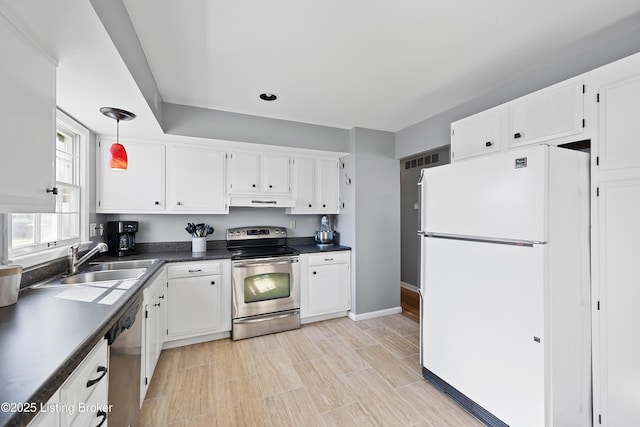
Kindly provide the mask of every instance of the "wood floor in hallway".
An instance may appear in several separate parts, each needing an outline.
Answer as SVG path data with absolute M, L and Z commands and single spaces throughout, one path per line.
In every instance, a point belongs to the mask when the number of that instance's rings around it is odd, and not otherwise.
M 234 342 L 228 339 L 199 344 L 163 351 L 141 411 L 139 426 L 306 426 L 456 426 L 479 426 L 483 425 L 422 378 L 419 360 L 419 324 L 400 314 L 356 322 L 343 318 L 303 325 L 301 329 Z

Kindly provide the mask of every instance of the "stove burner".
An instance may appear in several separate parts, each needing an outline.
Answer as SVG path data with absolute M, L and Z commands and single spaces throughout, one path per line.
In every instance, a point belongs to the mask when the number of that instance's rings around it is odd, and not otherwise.
M 261 226 L 259 227 L 245 227 L 229 229 L 227 232 L 227 248 L 231 253 L 231 260 L 272 257 L 277 256 L 299 255 L 298 251 L 286 246 L 286 229 L 282 227 Z

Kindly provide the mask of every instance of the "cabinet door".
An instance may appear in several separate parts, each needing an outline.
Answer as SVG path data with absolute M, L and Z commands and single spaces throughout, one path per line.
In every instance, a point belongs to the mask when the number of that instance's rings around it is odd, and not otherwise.
M 295 158 L 293 168 L 293 186 L 295 201 L 295 206 L 290 213 L 310 213 L 315 212 L 317 208 L 315 199 L 316 193 L 316 183 L 315 160 L 303 158 Z
M 287 194 L 290 193 L 290 157 L 270 155 L 263 155 L 261 162 L 261 191 L 265 193 Z
M 185 336 L 217 331 L 221 327 L 220 316 L 220 305 L 222 281 L 220 275 L 193 277 L 169 280 L 168 289 L 168 338 Z
M 51 410 L 48 408 L 57 408 L 60 403 L 59 394 L 58 390 L 49 400 L 44 406 L 44 411 L 38 413 L 34 419 L 28 424 L 28 427 L 57 427 L 60 425 L 59 420 L 59 412 L 55 410 Z
M 598 310 L 592 311 L 595 318 L 594 343 L 594 368 L 595 400 L 601 402 L 602 425 L 613 426 L 625 426 L 640 425 L 640 362 L 640 311 L 637 304 L 640 299 L 640 290 L 637 277 L 637 265 L 640 258 L 640 221 L 640 179 L 601 183 L 598 204 L 599 217 L 598 226 L 599 237 L 597 281 L 599 285 L 599 293 Z
M 117 213 L 140 212 L 150 212 L 164 210 L 165 200 L 165 146 L 159 144 L 124 142 L 128 157 L 128 167 L 126 171 L 110 170 L 108 163 L 108 154 L 112 141 L 102 140 L 99 145 L 98 165 L 99 177 L 99 190 L 97 211 L 102 213 L 111 212 Z
M 169 146 L 167 154 L 168 171 L 167 178 L 169 193 L 167 208 L 176 212 L 200 212 L 213 213 L 217 212 L 224 213 L 228 212 L 226 204 L 225 181 L 225 173 L 226 153 L 200 148 L 181 146 Z
M 579 81 L 557 87 L 553 87 L 539 91 L 521 100 L 517 100 L 509 104 L 509 146 L 517 146 L 582 133 L 584 116 L 583 109 L 583 83 Z
M 308 309 L 306 315 L 311 316 L 333 313 L 350 309 L 350 281 L 349 264 L 350 253 L 331 253 L 309 256 L 308 281 L 305 297 Z
M 599 151 L 599 166 L 601 170 L 613 170 L 640 167 L 640 119 L 640 78 L 635 78 L 602 88 L 599 93 L 600 102 L 599 107 L 599 137 L 598 141 Z
M 451 128 L 451 152 L 452 162 L 470 157 L 496 152 L 500 150 L 501 142 L 501 110 L 498 108 L 494 108 L 452 123 Z
M 0 156 L 0 212 L 55 212 L 55 196 L 45 190 L 53 188 L 54 183 L 55 135 L 55 109 L 56 103 L 55 80 L 55 65 L 39 52 L 0 15 L 0 51 L 5 59 L 0 69 L 0 129 L 2 129 L 2 156 Z
M 230 192 L 235 193 L 256 193 L 260 191 L 259 179 L 260 175 L 260 155 L 251 153 L 231 153 L 229 160 L 229 172 Z
M 338 162 L 334 160 L 319 160 L 316 162 L 317 174 L 317 204 L 320 213 L 339 213 L 339 175 Z
M 166 281 L 164 274 L 159 277 L 148 287 L 143 291 L 144 301 L 143 300 L 144 314 L 142 356 L 141 383 L 141 401 L 143 400 L 153 375 L 162 347 L 164 335 L 164 294 Z

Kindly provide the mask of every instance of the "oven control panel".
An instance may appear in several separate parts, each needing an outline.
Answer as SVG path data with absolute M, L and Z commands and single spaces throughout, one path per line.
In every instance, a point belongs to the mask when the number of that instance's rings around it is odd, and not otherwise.
M 260 226 L 256 227 L 241 227 L 228 229 L 227 234 L 227 240 L 263 239 L 276 238 L 281 239 L 287 237 L 286 228 L 282 227 L 266 226 Z

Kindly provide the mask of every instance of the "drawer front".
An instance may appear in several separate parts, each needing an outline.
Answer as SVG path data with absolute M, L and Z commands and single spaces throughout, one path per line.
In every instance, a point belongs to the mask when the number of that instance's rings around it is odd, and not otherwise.
M 108 348 L 106 340 L 101 340 L 83 361 L 60 389 L 60 399 L 61 403 L 75 409 L 72 414 L 71 411 L 61 413 L 61 425 L 71 425 L 72 421 L 79 415 L 79 405 L 88 402 L 96 390 L 107 389 L 108 373 L 107 374 L 108 356 Z
M 193 263 L 178 263 L 174 265 L 169 265 L 167 268 L 167 274 L 169 279 L 175 278 L 192 277 L 207 275 L 216 275 L 221 273 L 221 262 L 195 262 Z
M 90 396 L 88 400 L 82 403 L 77 409 L 77 415 L 72 423 L 67 425 L 71 427 L 88 427 L 96 426 L 107 427 L 107 418 L 109 413 L 108 396 L 108 388 L 106 383 L 98 386 L 97 390 Z
M 309 266 L 314 266 L 327 264 L 344 263 L 350 263 L 350 251 L 341 251 L 337 252 L 325 252 L 321 254 L 309 255 Z

